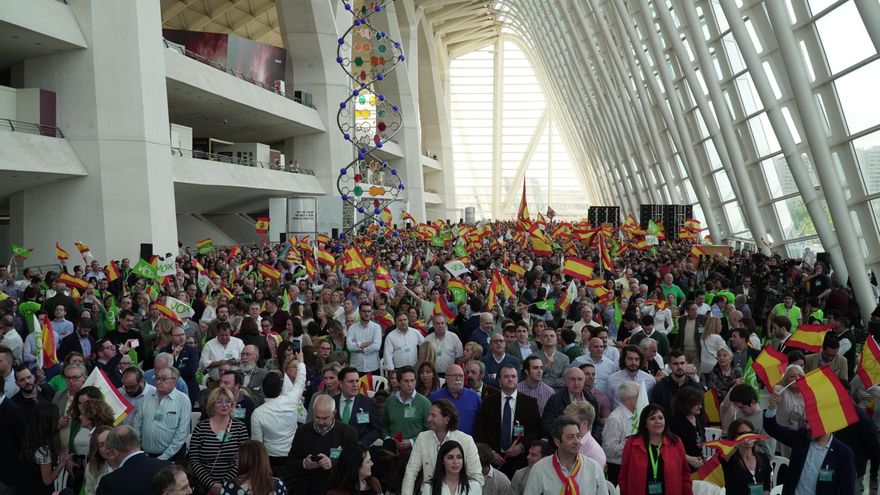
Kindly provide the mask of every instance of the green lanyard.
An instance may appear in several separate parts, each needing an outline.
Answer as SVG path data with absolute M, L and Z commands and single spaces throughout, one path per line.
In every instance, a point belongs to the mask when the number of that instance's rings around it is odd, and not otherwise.
M 657 447 L 657 453 L 655 459 L 654 452 L 654 446 L 649 443 L 648 448 L 649 457 L 651 464 L 653 477 L 653 481 L 657 481 L 658 477 L 658 468 L 660 457 L 660 446 Z

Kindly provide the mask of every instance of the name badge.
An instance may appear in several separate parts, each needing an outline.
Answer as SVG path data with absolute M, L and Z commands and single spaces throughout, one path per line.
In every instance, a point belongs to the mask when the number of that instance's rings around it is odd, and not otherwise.
M 357 424 L 369 424 L 370 420 L 369 414 L 364 412 L 361 412 L 357 414 Z
M 648 482 L 648 488 L 647 493 L 650 495 L 663 495 L 663 484 L 660 482 Z
M 823 469 L 819 471 L 818 481 L 827 482 L 832 482 L 834 477 L 834 473 L 832 470 L 828 469 Z
M 763 484 L 753 483 L 752 483 L 748 485 L 749 495 L 763 495 L 764 491 L 764 487 Z
M 513 435 L 514 437 L 519 436 L 524 434 L 524 427 L 518 424 L 513 426 Z
M 408 346 L 402 348 L 402 352 L 406 353 L 410 353 L 411 352 L 411 348 Z
M 234 411 L 234 418 L 237 419 L 244 419 L 246 414 L 246 410 L 245 409 L 240 407 L 236 407 Z
M 164 421 L 165 417 L 165 414 L 161 412 L 156 412 L 154 415 L 154 421 L 156 422 L 160 422 Z
M 228 438 L 228 436 L 226 432 L 224 431 L 225 432 L 220 432 L 216 434 L 216 437 L 218 441 L 222 443 L 226 441 Z
M 333 460 L 335 460 L 339 458 L 341 454 L 342 450 L 340 447 L 336 447 L 338 448 L 332 448 L 330 451 L 330 455 L 329 457 Z
M 229 352 L 228 351 L 225 355 L 226 359 L 233 359 L 234 357 L 233 353 Z
M 416 416 L 416 412 L 414 407 L 410 406 L 404 408 L 404 418 L 415 418 Z

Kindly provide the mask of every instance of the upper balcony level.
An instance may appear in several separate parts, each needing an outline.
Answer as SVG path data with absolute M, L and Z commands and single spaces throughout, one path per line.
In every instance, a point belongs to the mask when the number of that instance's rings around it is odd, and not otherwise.
M 170 120 L 193 128 L 194 137 L 210 137 L 242 142 L 277 142 L 291 137 L 325 132 L 324 125 L 315 109 L 241 77 L 187 55 L 186 51 L 174 44 L 166 43 L 165 55 L 167 87 Z
M 67 4 L 53 0 L 29 0 L 21 2 L 8 0 L 0 3 L 0 68 L 4 68 L 22 60 L 53 54 L 64 51 L 86 48 L 87 44 L 71 9 Z

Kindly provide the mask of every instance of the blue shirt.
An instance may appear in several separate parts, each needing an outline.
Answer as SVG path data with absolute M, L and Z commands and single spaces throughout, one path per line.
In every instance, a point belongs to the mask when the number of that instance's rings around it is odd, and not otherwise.
M 467 388 L 463 388 L 458 400 L 452 397 L 447 388 L 443 388 L 430 395 L 430 401 L 442 399 L 448 400 L 454 404 L 459 414 L 459 424 L 457 429 L 469 435 L 473 436 L 476 416 L 482 401 L 480 395 L 476 392 Z
M 92 354 L 91 342 L 88 337 L 79 337 L 79 342 L 83 352 L 83 355 L 87 357 Z
M 56 334 L 62 338 L 62 339 L 67 336 L 73 333 L 74 330 L 72 322 L 65 319 L 53 319 L 51 322 L 52 327 Z M 89 355 L 85 354 L 87 356 Z
M 519 372 L 522 368 L 522 363 L 519 358 L 509 354 L 504 354 L 500 362 L 496 361 L 494 356 L 491 352 L 481 359 L 486 368 L 485 377 L 485 383 L 497 388 L 499 385 L 497 374 L 498 374 L 502 365 L 508 364 L 513 366 Z
M 819 473 L 822 468 L 822 464 L 830 448 L 834 436 L 831 436 L 824 446 L 818 444 L 815 440 L 811 441 L 801 474 L 795 492 L 799 495 L 815 495 L 817 483 L 819 479 Z

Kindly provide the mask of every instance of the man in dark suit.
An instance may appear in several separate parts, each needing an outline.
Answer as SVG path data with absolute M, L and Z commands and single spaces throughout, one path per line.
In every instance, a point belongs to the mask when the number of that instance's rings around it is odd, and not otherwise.
M 803 489 L 811 490 L 815 493 L 826 495 L 855 495 L 856 471 L 853 451 L 836 436 L 829 433 L 815 437 L 807 427 L 795 430 L 778 425 L 776 421 L 776 408 L 779 402 L 779 396 L 775 394 L 770 397 L 769 408 L 764 411 L 763 426 L 769 435 L 791 448 L 791 454 L 782 495 L 792 495 Z M 806 466 L 808 458 L 815 458 L 818 455 L 820 462 Z
M 63 362 L 66 356 L 72 352 L 77 352 L 83 355 L 87 359 L 93 358 L 97 350 L 95 339 L 90 335 L 92 328 L 92 324 L 91 320 L 85 319 L 80 319 L 78 323 L 77 327 L 73 333 L 63 338 L 60 342 L 58 352 L 58 359 Z
M 42 307 L 45 308 L 52 308 L 52 313 L 58 305 L 64 306 L 66 314 L 72 320 L 78 316 L 78 309 L 75 299 L 67 294 L 67 286 L 64 282 L 56 281 L 55 286 L 56 294 L 45 301 Z
M 138 437 L 130 426 L 117 426 L 109 433 L 106 442 L 106 446 L 119 461 L 119 468 L 101 478 L 97 490 L 97 495 L 114 495 L 118 494 L 135 495 L 151 495 L 151 485 L 150 480 L 163 468 L 170 465 L 169 461 L 161 460 L 150 457 L 142 451 Z
M 335 405 L 333 398 L 327 395 L 319 395 L 311 408 L 315 419 L 297 428 L 288 456 L 289 480 L 283 480 L 289 486 L 296 487 L 298 493 L 305 495 L 323 495 L 327 492 L 330 472 L 343 449 L 358 442 L 354 428 L 334 419 Z
M 5 396 L 4 388 L 0 387 L 0 494 L 13 493 L 19 479 L 19 465 L 20 443 L 26 429 L 26 423 L 24 411 Z
M 574 401 L 583 402 L 590 402 L 596 410 L 598 408 L 598 404 L 591 401 L 583 392 L 585 377 L 583 371 L 578 368 L 569 368 L 565 371 L 564 380 L 565 387 L 561 390 L 553 394 L 548 400 L 545 406 L 541 422 L 541 432 L 544 437 L 551 438 L 551 428 L 554 420 L 563 415 L 565 408 Z
M 485 398 L 477 414 L 475 434 L 475 441 L 489 445 L 493 451 L 493 464 L 510 478 L 519 469 L 527 465 L 527 450 L 532 441 L 540 437 L 540 415 L 537 400 L 524 394 L 517 393 L 518 377 L 518 370 L 512 364 L 503 364 L 498 373 L 500 388 L 500 393 Z
M 374 400 L 358 393 L 359 374 L 355 368 L 347 367 L 340 370 L 338 375 L 341 393 L 335 400 L 336 406 L 336 418 L 349 425 L 356 430 L 359 443 L 369 446 L 379 438 L 381 427 L 379 410 Z

